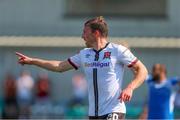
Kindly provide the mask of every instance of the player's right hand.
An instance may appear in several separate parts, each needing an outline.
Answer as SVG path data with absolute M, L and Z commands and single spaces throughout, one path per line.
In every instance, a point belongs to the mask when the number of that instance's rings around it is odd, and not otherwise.
M 22 54 L 23 53 L 16 52 L 15 53 L 18 57 L 18 63 L 22 64 L 20 65 L 29 64 L 29 65 L 32 64 L 32 58 L 29 57 Z

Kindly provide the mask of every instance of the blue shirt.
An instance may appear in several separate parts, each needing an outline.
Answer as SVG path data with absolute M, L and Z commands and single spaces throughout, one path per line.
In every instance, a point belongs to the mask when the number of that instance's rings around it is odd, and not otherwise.
M 148 119 L 173 119 L 173 111 L 174 105 L 175 93 L 174 89 L 173 89 L 176 84 L 180 81 L 180 79 L 176 77 L 176 78 L 167 79 L 161 83 L 156 83 L 154 82 L 152 77 L 149 77 L 147 81 L 149 89 L 148 112 Z

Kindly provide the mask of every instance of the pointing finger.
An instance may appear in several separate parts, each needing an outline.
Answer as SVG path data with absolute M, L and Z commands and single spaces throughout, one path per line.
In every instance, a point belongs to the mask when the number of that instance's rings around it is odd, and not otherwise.
M 26 56 L 18 52 L 15 52 L 16 55 L 22 58 L 26 58 L 24 57 Z

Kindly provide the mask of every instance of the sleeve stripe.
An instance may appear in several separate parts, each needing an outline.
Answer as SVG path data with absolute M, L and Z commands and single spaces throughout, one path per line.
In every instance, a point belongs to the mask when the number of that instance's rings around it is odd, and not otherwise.
M 126 48 L 122 53 L 123 54 L 130 49 Z
M 72 59 L 68 58 L 68 61 L 77 71 L 78 67 L 70 60 Z
M 138 62 L 138 61 L 137 57 L 135 60 L 128 65 L 129 69 L 131 67 Z

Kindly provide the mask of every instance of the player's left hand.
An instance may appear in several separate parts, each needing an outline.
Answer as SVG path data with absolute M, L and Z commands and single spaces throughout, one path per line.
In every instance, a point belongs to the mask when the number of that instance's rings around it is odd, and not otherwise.
M 121 93 L 118 99 L 120 99 L 120 102 L 125 101 L 123 102 L 127 102 L 130 101 L 133 93 L 133 89 L 130 87 L 128 87 L 124 89 Z

